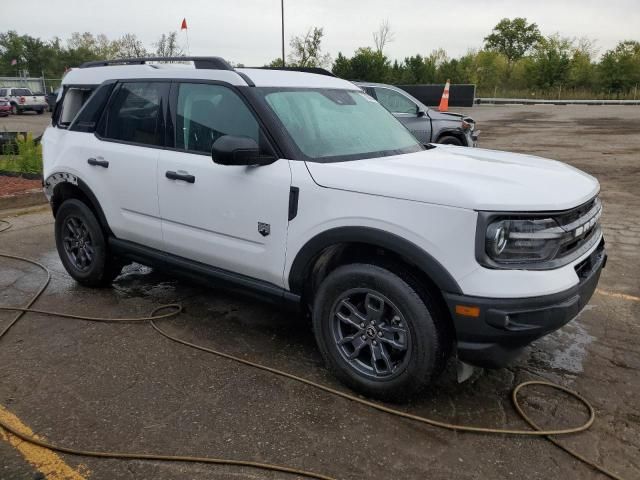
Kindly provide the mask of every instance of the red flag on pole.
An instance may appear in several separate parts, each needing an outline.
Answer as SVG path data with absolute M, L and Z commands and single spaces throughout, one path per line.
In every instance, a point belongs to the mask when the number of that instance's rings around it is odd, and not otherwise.
M 181 25 L 181 30 L 185 30 L 187 29 L 187 25 L 186 18 L 183 18 Z

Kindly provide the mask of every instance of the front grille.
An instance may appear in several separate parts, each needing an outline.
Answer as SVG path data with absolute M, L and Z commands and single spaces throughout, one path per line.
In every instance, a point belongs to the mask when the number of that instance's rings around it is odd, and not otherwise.
M 600 236 L 601 230 L 598 221 L 602 212 L 602 204 L 597 197 L 592 200 L 570 211 L 556 216 L 555 219 L 563 230 L 571 235 L 561 245 L 555 257 L 561 259 L 568 256 L 579 256 L 594 245 Z

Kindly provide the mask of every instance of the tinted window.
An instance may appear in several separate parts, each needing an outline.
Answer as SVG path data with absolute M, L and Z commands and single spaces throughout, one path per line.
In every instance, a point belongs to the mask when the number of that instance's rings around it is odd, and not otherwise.
M 122 83 L 111 104 L 107 116 L 107 123 L 105 137 L 112 139 L 143 144 L 162 146 L 163 142 L 164 129 L 162 119 L 162 106 L 163 96 L 167 88 L 167 84 L 155 82 Z
M 417 114 L 417 105 L 403 95 L 390 89 L 375 87 L 375 93 L 378 100 L 385 108 L 394 113 L 398 113 Z
M 20 88 L 15 88 L 17 89 L 13 89 L 13 95 L 15 96 L 19 96 L 32 95 L 30 91 L 28 89 Z
M 214 142 L 223 135 L 229 135 L 249 137 L 259 143 L 259 129 L 258 124 L 252 113 L 237 94 L 230 89 L 222 86 L 206 84 L 194 84 L 184 83 L 179 86 L 177 108 L 175 135 L 175 147 L 187 150 L 210 154 Z
M 6 97 L 7 95 L 7 89 L 0 89 L 0 97 Z

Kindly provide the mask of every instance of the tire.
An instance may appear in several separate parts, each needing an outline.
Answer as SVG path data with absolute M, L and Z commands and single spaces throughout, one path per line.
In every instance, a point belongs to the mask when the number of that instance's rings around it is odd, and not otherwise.
M 110 255 L 108 249 L 107 239 L 99 223 L 94 214 L 86 204 L 77 199 L 70 199 L 63 202 L 57 212 L 55 220 L 55 236 L 57 249 L 63 265 L 70 276 L 80 284 L 90 287 L 103 287 L 111 284 L 113 280 L 121 271 L 123 265 Z
M 316 340 L 326 365 L 341 381 L 353 389 L 367 396 L 387 401 L 401 402 L 423 390 L 439 372 L 447 349 L 444 329 L 438 327 L 437 319 L 438 311 L 428 292 L 419 292 L 400 276 L 387 269 L 371 264 L 352 264 L 339 267 L 329 274 L 320 286 L 314 299 L 313 326 Z
M 37 109 L 37 114 L 40 115 L 42 115 L 44 113 L 44 109 L 39 109 L 38 111 Z
M 437 143 L 442 144 L 454 145 L 459 146 L 464 146 L 463 142 L 457 137 L 448 135 L 447 135 L 440 138 Z

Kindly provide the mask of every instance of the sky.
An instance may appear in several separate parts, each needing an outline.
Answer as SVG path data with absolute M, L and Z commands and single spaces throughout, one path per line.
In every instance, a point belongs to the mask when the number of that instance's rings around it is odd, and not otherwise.
M 389 20 L 395 39 L 384 51 L 392 59 L 400 59 L 417 53 L 427 55 L 436 48 L 444 48 L 452 58 L 482 46 L 484 38 L 501 18 L 522 16 L 537 24 L 545 35 L 556 33 L 569 37 L 588 37 L 595 40 L 600 54 L 626 39 L 640 40 L 640 0 L 454 0 L 284 0 L 286 49 L 291 36 L 303 34 L 312 26 L 324 27 L 323 50 L 335 58 L 339 51 L 350 57 L 359 46 L 373 46 L 372 34 L 384 19 Z M 58 36 L 64 39 L 76 31 L 106 34 L 109 38 L 116 38 L 126 33 L 134 33 L 150 48 L 161 33 L 179 29 L 183 18 L 187 18 L 190 55 L 220 55 L 229 61 L 250 66 L 261 66 L 280 56 L 280 0 L 63 0 L 50 4 L 48 0 L 24 0 L 13 2 L 4 1 L 0 22 L 0 31 L 13 30 L 45 39 Z M 187 41 L 184 31 L 178 36 L 186 51 Z

